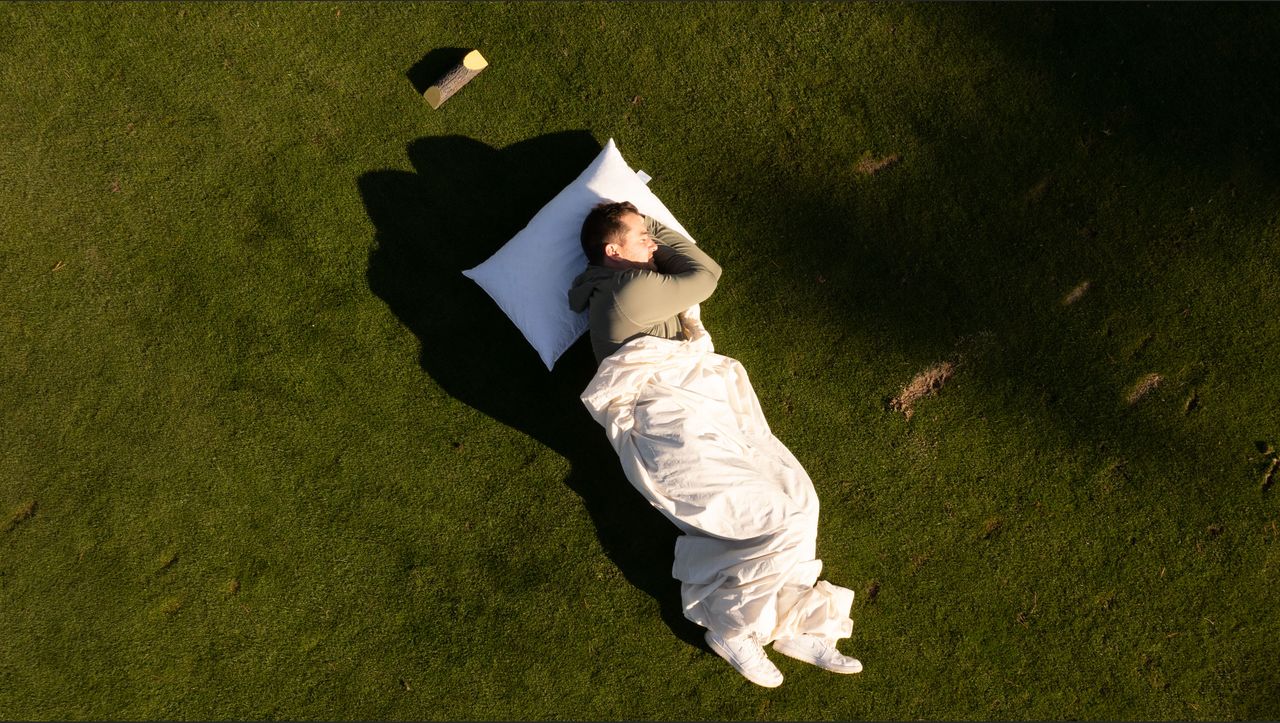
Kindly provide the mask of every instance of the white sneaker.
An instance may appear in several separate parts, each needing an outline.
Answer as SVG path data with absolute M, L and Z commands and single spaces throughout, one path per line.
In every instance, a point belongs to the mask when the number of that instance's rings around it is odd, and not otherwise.
M 768 658 L 763 648 L 754 638 L 749 636 L 728 640 L 708 630 L 705 635 L 705 639 L 711 649 L 726 660 L 747 679 L 758 685 L 771 688 L 779 686 L 783 681 L 783 675 Z
M 812 664 L 829 671 L 845 674 L 853 674 L 862 671 L 862 665 L 859 660 L 842 654 L 837 650 L 833 641 L 812 635 L 803 635 L 793 638 L 776 640 L 772 645 L 775 650 L 790 657 Z

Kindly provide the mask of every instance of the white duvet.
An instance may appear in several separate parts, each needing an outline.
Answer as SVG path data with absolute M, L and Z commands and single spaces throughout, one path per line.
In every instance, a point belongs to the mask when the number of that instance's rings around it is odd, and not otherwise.
M 836 640 L 850 635 L 853 591 L 817 579 L 823 563 L 814 557 L 819 505 L 812 482 L 802 466 L 770 430 L 744 368 L 736 360 L 716 353 L 694 307 L 682 315 L 688 340 L 676 341 L 647 336 L 635 338 L 603 361 L 581 399 L 605 430 L 631 483 L 685 533 L 676 540 L 673 576 L 680 580 L 685 616 L 727 638 L 751 633 L 762 643 L 808 633 Z

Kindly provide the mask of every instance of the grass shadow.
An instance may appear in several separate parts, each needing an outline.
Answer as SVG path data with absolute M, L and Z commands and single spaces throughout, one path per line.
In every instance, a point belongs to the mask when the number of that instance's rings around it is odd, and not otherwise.
M 362 174 L 357 183 L 377 238 L 366 269 L 370 288 L 420 341 L 420 365 L 442 389 L 463 403 L 531 437 L 569 460 L 572 469 L 563 483 L 579 495 L 592 518 L 604 550 L 631 584 L 655 598 L 670 629 L 692 645 L 701 646 L 700 629 L 681 615 L 678 583 L 670 574 L 676 529 L 641 497 L 626 479 L 603 431 L 578 399 L 596 367 L 586 336 L 572 346 L 549 374 L 527 341 L 486 294 L 460 272 L 488 258 L 600 152 L 601 146 L 586 130 L 547 134 L 497 150 L 477 141 L 457 136 L 418 139 L 407 147 L 415 172 L 384 170 Z
M 1054 120 L 1056 136 L 1035 125 L 1018 125 L 1016 111 L 965 117 L 967 105 L 915 129 L 931 167 L 919 167 L 912 156 L 878 176 L 856 178 L 851 190 L 839 187 L 839 169 L 788 176 L 728 147 L 719 164 L 742 169 L 737 214 L 758 258 L 785 259 L 781 274 L 754 275 L 743 295 L 764 298 L 785 283 L 787 304 L 797 318 L 823 318 L 838 333 L 876 333 L 925 368 L 979 335 L 993 334 L 990 351 L 964 373 L 991 388 L 1015 388 L 1032 402 L 1026 410 L 1081 447 L 1106 450 L 1098 455 L 1146 458 L 1152 468 L 1176 451 L 1190 480 L 1213 480 L 1225 468 L 1238 468 L 1239 445 L 1224 453 L 1209 435 L 1190 432 L 1184 414 L 1166 417 L 1122 404 L 1117 377 L 1138 378 L 1137 366 L 1154 357 L 1165 365 L 1166 390 L 1188 397 L 1201 385 L 1216 383 L 1214 364 L 1226 356 L 1217 348 L 1187 348 L 1185 341 L 1214 322 L 1211 310 L 1194 309 L 1200 290 L 1181 288 L 1164 273 L 1168 266 L 1205 267 L 1202 286 L 1226 286 L 1231 280 L 1207 275 L 1223 257 L 1246 257 L 1255 241 L 1245 233 L 1228 242 L 1209 225 L 1199 234 L 1181 213 L 1214 197 L 1239 213 L 1237 223 L 1262 224 L 1273 215 L 1280 145 L 1271 129 L 1280 105 L 1280 87 L 1270 77 L 1280 58 L 1280 11 L 1267 7 L 1040 5 L 977 5 L 905 7 L 942 38 L 980 37 L 1039 82 L 1029 86 L 1051 111 L 1029 117 Z M 1163 356 L 1116 338 L 1113 325 L 1128 334 L 1144 322 Z M 973 85 L 973 106 L 985 110 L 987 77 L 957 79 L 951 87 L 960 98 Z M 1095 282 L 1087 300 L 1068 309 L 1059 299 L 1085 278 Z M 1170 496 L 1215 495 L 1205 490 L 1168 480 Z M 1162 327 L 1155 321 L 1166 307 L 1189 309 Z M 694 193 L 716 193 L 717 178 Z M 1129 316 L 1135 307 L 1152 317 Z M 1176 237 L 1156 225 L 1178 228 Z
M 1280 109 L 1280 85 L 1273 81 L 1280 54 L 1280 8 L 1270 4 L 1237 3 L 1217 5 L 1153 5 L 1053 4 L 998 7 L 976 4 L 959 8 L 958 16 L 974 35 L 984 35 L 1012 62 L 1044 76 L 1060 107 L 1075 109 L 1090 120 L 1082 132 L 1082 144 L 1093 145 L 1118 135 L 1127 137 L 1136 155 L 1167 161 L 1178 168 L 1252 166 L 1267 183 L 1276 184 L 1280 149 L 1274 141 L 1274 116 Z

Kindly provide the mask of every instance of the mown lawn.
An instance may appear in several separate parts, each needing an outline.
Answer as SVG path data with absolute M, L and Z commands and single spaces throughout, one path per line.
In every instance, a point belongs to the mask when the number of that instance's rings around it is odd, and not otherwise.
M 8 719 L 763 719 L 1274 718 L 1280 715 L 1280 488 L 1280 262 L 1280 8 L 1273 5 L 1093 4 L 33 4 L 0 6 L 0 678 L 0 717 Z M 585 338 L 549 374 L 501 311 L 459 271 L 487 258 L 612 139 L 726 273 L 702 314 L 721 351 L 745 363 L 775 430 L 811 472 L 823 503 L 819 548 L 829 580 L 856 589 L 854 636 L 841 645 L 866 665 L 860 676 L 835 676 L 775 654 L 788 682 L 772 692 L 752 686 L 704 647 L 669 575 L 674 530 L 630 488 L 601 432 L 576 399 L 593 368 Z M 414 87 L 444 49 L 476 47 L 492 65 L 438 111 Z M 949 362 L 950 377 L 906 414 L 892 403 L 916 375 Z

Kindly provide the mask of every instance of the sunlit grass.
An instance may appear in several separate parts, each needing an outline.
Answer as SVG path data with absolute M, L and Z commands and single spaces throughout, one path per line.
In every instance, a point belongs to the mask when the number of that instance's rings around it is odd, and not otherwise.
M 0 7 L 0 271 L 0 712 L 20 718 L 709 719 L 996 718 L 1273 718 L 1280 714 L 1277 493 L 1280 200 L 1277 63 L 1280 11 L 1269 6 L 762 4 L 191 4 L 11 4 Z M 818 547 L 828 579 L 856 590 L 854 637 L 842 643 L 867 669 L 841 678 L 776 655 L 788 682 L 772 692 L 750 686 L 682 625 L 670 572 L 672 531 L 630 487 L 576 396 L 591 372 L 584 341 L 549 375 L 494 304 L 457 272 L 489 256 L 611 138 L 726 272 L 702 313 L 720 351 L 744 362 L 775 431 L 812 473 L 823 505 Z M 405 75 L 431 49 L 479 47 L 492 66 L 434 112 Z

